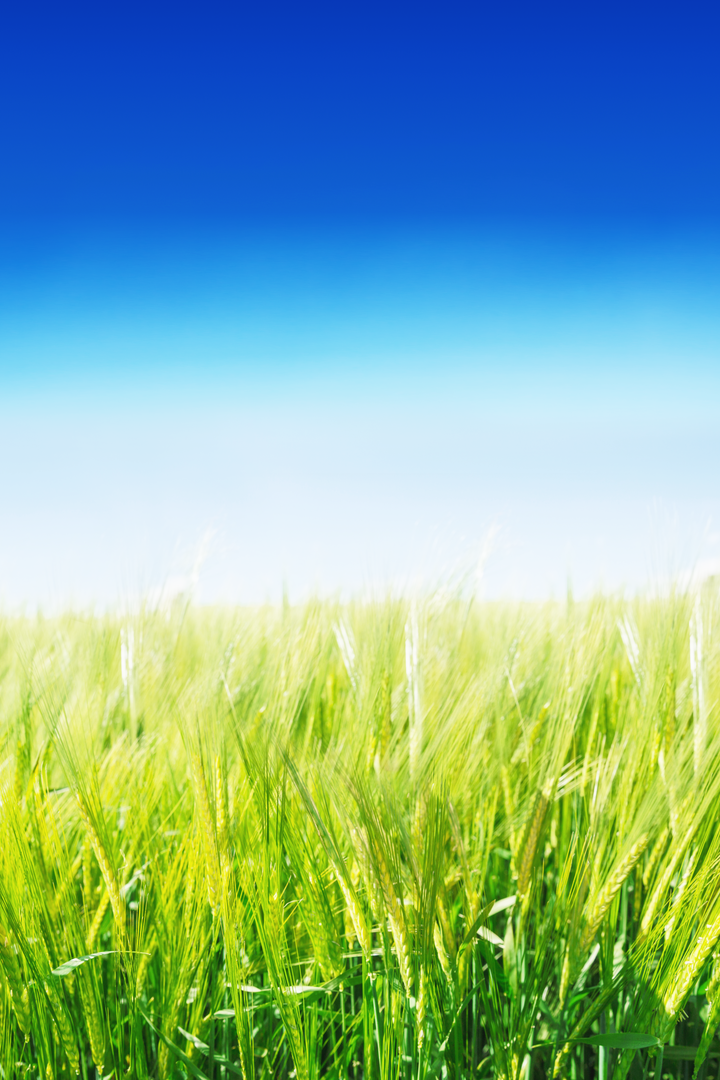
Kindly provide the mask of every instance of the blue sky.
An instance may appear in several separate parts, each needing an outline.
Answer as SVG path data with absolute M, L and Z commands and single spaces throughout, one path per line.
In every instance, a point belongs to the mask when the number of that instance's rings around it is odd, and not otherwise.
M 0 192 L 0 596 L 6 605 L 112 604 L 163 584 L 194 581 L 199 600 L 249 601 L 322 592 L 408 587 L 483 565 L 479 586 L 486 596 L 562 596 L 569 578 L 581 594 L 599 585 L 634 589 L 696 563 L 711 570 L 720 556 L 720 150 L 716 138 L 720 81 L 713 55 L 719 17 L 698 6 L 679 13 L 639 6 L 589 8 L 469 5 L 359 8 L 208 6 L 201 12 L 155 5 L 102 12 L 76 5 L 57 12 L 37 6 L 3 14 L 0 54 L 2 168 Z

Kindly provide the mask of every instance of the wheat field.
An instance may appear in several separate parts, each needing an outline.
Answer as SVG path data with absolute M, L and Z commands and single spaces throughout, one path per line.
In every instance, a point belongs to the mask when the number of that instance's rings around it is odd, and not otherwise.
M 720 595 L 711 582 L 699 593 L 628 602 L 612 598 L 542 605 L 483 604 L 440 592 L 417 600 L 240 610 L 206 610 L 183 606 L 125 617 L 6 618 L 0 625 L 0 1061 L 3 1077 L 274 1078 L 368 1080 L 473 1077 L 515 1079 L 718 1076 L 720 1008 Z

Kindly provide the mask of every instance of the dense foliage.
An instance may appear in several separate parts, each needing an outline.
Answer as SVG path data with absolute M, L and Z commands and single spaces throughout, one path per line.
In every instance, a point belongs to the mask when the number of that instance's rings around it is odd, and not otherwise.
M 702 594 L 628 603 L 609 599 L 549 606 L 480 605 L 439 594 L 420 601 L 221 612 L 180 609 L 116 618 L 7 619 L 0 629 L 0 1061 L 5 1077 L 67 1076 L 348 1078 L 496 1078 L 689 1076 L 694 1067 L 715 1077 L 720 1056 L 720 965 L 713 950 L 720 939 L 720 674 L 718 593 L 708 585 Z

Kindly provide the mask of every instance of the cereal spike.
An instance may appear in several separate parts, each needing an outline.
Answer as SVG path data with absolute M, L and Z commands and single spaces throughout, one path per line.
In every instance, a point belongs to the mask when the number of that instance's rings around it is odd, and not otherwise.
M 90 906 L 92 894 L 92 867 L 91 860 L 92 848 L 87 835 L 83 841 L 82 850 L 83 888 L 83 896 L 86 909 L 88 912 Z
M 377 852 L 377 858 L 380 883 L 387 911 L 388 923 L 394 943 L 404 987 L 407 995 L 411 994 L 413 981 L 411 952 L 403 905 L 392 884 L 387 866 L 380 852 Z
M 570 950 L 570 941 L 568 940 L 566 947 L 563 961 L 559 991 L 559 1003 L 562 1008 L 565 1003 L 569 989 L 570 981 L 570 971 L 571 967 Z
M 220 758 L 218 754 L 215 759 L 215 798 L 217 833 L 217 840 L 224 872 L 228 859 L 228 822 L 224 783 Z
M 90 982 L 89 973 L 80 970 L 78 977 L 80 996 L 90 1039 L 91 1056 L 98 1072 L 102 1072 L 105 1054 L 105 1038 L 102 1018 Z
M 436 952 L 444 975 L 448 983 L 452 985 L 452 964 L 444 944 L 443 935 L 438 922 L 435 922 L 433 930 L 433 936 Z
M 107 889 L 103 895 L 93 918 L 93 920 L 87 935 L 86 943 L 88 951 L 93 952 L 101 925 L 110 900 Z
M 191 759 L 192 774 L 201 829 L 201 834 L 205 855 L 208 901 L 214 917 L 218 914 L 221 897 L 221 877 L 213 819 L 210 808 L 204 772 L 199 754 L 195 753 Z
M 0 926 L 0 961 L 5 972 L 10 991 L 13 1007 L 20 1027 L 25 1035 L 29 1036 L 31 1029 L 31 1019 L 27 989 L 23 985 L 22 976 L 19 961 L 7 931 Z
M 121 939 L 124 940 L 126 931 L 126 914 L 125 905 L 111 863 L 100 838 L 89 816 L 80 794 L 76 791 L 76 801 L 91 844 L 103 876 L 116 925 Z
M 676 848 L 666 867 L 664 872 L 653 893 L 644 912 L 637 940 L 642 940 L 648 933 L 658 906 L 694 833 L 694 826 L 691 825 Z
M 54 1004 L 53 1018 L 60 1037 L 60 1041 L 73 1071 L 79 1073 L 80 1064 L 78 1047 L 62 994 L 54 985 L 46 982 L 45 989 L 47 996 Z
M 335 863 L 333 863 L 333 870 L 344 899 L 346 910 L 349 916 L 355 935 L 366 958 L 370 958 L 372 947 L 372 940 L 365 916 L 354 892 L 347 883 L 343 874 Z
M 712 1002 L 711 1006 L 696 1055 L 694 1065 L 693 1078 L 696 1077 L 699 1070 L 705 1059 L 718 1027 L 720 1024 L 720 996 L 716 996 Z
M 425 1037 L 425 1023 L 427 1008 L 427 993 L 425 969 L 421 964 L 419 974 L 419 981 L 418 994 L 416 1006 L 416 1014 L 417 1036 L 418 1051 L 422 1050 Z
M 446 951 L 451 959 L 454 959 L 457 951 L 455 938 L 451 926 L 446 906 L 442 895 L 438 892 L 437 901 L 437 911 Z
M 665 997 L 665 1010 L 668 1017 L 674 1019 L 682 1007 L 684 1000 L 720 936 L 720 914 L 717 914 L 713 920 L 705 924 L 705 932 L 698 937 L 695 947 L 681 969 L 671 992 Z
M 666 826 L 662 831 L 652 848 L 647 863 L 643 872 L 642 880 L 643 888 L 647 889 L 653 873 L 661 856 L 670 833 L 670 829 Z
M 581 958 L 585 954 L 593 942 L 603 920 L 613 900 L 621 888 L 624 882 L 641 857 L 649 841 L 648 833 L 642 835 L 609 876 L 608 880 L 598 896 L 582 936 L 579 951 Z
M 519 863 L 517 891 L 519 898 L 523 900 L 527 899 L 531 873 L 539 840 L 549 802 L 549 794 L 544 790 L 537 795 L 534 812 L 527 831 L 527 836 L 523 845 Z
M 709 1002 L 713 1003 L 717 995 L 718 987 L 720 987 L 720 954 L 716 952 L 713 955 L 713 965 L 710 980 L 706 989 L 706 996 Z

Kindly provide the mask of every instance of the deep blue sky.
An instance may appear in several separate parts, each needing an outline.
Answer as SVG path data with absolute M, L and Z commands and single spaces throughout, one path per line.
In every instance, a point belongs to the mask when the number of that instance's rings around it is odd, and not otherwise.
M 717 221 L 720 166 L 718 131 L 720 10 L 712 4 L 555 3 L 333 4 L 5 4 L 0 25 L 1 175 L 2 215 L 95 218 L 232 220 L 462 219 L 617 220 L 654 224 Z
M 28 5 L 6 5 L 0 18 L 0 603 L 109 603 L 168 578 L 187 580 L 203 536 L 207 558 L 197 593 L 200 599 L 252 600 L 278 596 L 284 578 L 292 594 L 431 579 L 469 565 L 493 548 L 482 582 L 487 595 L 563 593 L 568 575 L 582 592 L 598 584 L 635 587 L 699 560 L 706 571 L 720 565 L 720 339 L 720 9 L 705 5 L 289 5 Z

